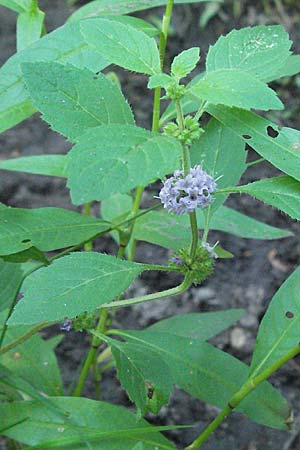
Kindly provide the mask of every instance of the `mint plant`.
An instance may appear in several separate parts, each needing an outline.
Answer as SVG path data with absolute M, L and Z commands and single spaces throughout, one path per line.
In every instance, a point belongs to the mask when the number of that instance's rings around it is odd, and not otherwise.
M 288 403 L 266 379 L 299 353 L 300 281 L 299 267 L 290 275 L 273 298 L 261 322 L 250 367 L 206 341 L 232 325 L 244 314 L 236 309 L 185 314 L 163 319 L 141 331 L 114 329 L 113 320 L 116 309 L 180 294 L 211 276 L 219 259 L 234 257 L 229 251 L 209 239 L 209 230 L 218 230 L 247 238 L 272 239 L 287 237 L 290 233 L 255 220 L 223 205 L 230 194 L 247 194 L 278 209 L 293 219 L 300 220 L 300 131 L 289 128 L 280 128 L 258 111 L 282 110 L 284 106 L 274 90 L 268 86 L 271 81 L 300 72 L 300 56 L 291 54 L 289 36 L 280 25 L 259 26 L 232 31 L 210 47 L 203 72 L 196 72 L 202 50 L 198 48 L 183 50 L 173 60 L 169 69 L 165 64 L 168 33 L 174 3 L 197 3 L 192 1 L 155 0 L 143 1 L 95 0 L 78 9 L 61 28 L 46 35 L 44 16 L 35 0 L 0 0 L 0 4 L 17 12 L 17 51 L 0 70 L 0 130 L 5 131 L 38 111 L 53 130 L 64 135 L 73 146 L 67 155 L 38 155 L 0 161 L 0 169 L 65 178 L 72 201 L 83 213 L 52 207 L 33 209 L 13 208 L 0 204 L 0 267 L 0 341 L 1 433 L 22 448 L 74 448 L 135 450 L 172 449 L 176 446 L 160 432 L 177 427 L 153 426 L 145 418 L 149 412 L 156 414 L 168 403 L 174 383 L 193 396 L 220 408 L 220 413 L 185 450 L 198 449 L 231 412 L 238 411 L 259 424 L 285 430 L 292 426 L 292 414 Z M 73 392 L 65 393 L 54 351 L 62 335 L 46 340 L 37 332 L 57 322 L 68 340 L 68 330 L 86 330 L 91 336 L 91 346 L 75 378 Z M 136 125 L 134 113 L 123 95 L 116 78 L 101 72 L 112 65 L 145 75 L 145 83 L 154 94 L 152 128 L 148 131 Z M 91 374 L 95 383 L 95 398 L 99 397 L 102 373 L 115 366 L 118 379 L 136 408 L 135 412 L 95 399 L 82 397 L 86 377 Z M 127 288 L 143 271 L 177 272 L 182 283 L 167 290 L 131 298 L 126 295 Z M 170 250 L 170 260 L 165 266 L 136 262 L 135 251 L 141 240 Z M 240 178 L 249 166 L 266 160 L 281 171 L 281 175 L 240 185 Z M 161 29 L 127 14 L 160 5 L 166 6 Z M 94 241 L 109 233 L 118 244 L 117 255 L 93 252 Z M 150 208 L 142 208 L 141 203 L 143 191 L 153 181 L 162 181 Z M 247 164 L 246 143 L 261 157 Z M 101 216 L 92 215 L 91 202 L 101 202 Z M 162 111 L 161 98 L 169 102 Z

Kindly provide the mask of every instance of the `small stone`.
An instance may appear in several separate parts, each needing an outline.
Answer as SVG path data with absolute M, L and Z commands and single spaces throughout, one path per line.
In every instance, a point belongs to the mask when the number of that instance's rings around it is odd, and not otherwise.
M 246 335 L 243 329 L 239 327 L 235 327 L 231 332 L 230 336 L 230 340 L 231 346 L 235 349 L 239 350 L 243 348 L 245 346 L 246 342 Z

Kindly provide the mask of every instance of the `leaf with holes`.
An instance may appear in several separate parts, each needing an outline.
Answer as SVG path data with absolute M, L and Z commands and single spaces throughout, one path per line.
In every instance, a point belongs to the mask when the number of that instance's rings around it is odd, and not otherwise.
M 112 353 L 116 361 L 118 376 L 122 385 L 143 415 L 147 410 L 157 414 L 162 406 L 168 402 L 173 385 L 172 367 L 164 359 L 164 355 L 162 349 L 153 347 L 145 346 L 142 340 L 130 340 L 123 342 L 104 337 L 104 339 L 112 348 Z M 194 313 L 176 316 L 160 321 L 153 325 L 147 328 L 146 334 L 142 334 L 143 337 L 147 336 L 147 333 L 160 335 L 161 339 L 165 336 L 167 342 L 174 335 L 184 338 L 206 340 L 219 333 L 230 326 L 240 318 L 243 313 L 243 310 L 230 310 L 221 312 L 198 314 Z M 145 359 L 145 351 L 147 355 Z
M 300 219 L 300 182 L 288 176 L 282 176 L 266 179 L 265 179 L 235 188 L 232 192 L 246 193 L 284 212 L 294 219 Z
M 26 85 L 34 104 L 43 115 L 43 119 L 49 123 L 53 129 L 63 134 L 73 141 L 87 131 L 102 124 L 109 124 L 122 123 L 135 124 L 130 107 L 124 98 L 119 88 L 101 73 L 97 75 L 86 69 L 80 69 L 74 66 L 60 64 L 53 62 L 46 63 L 41 62 L 21 64 Z
M 263 81 L 270 81 L 277 78 L 278 71 L 284 68 L 285 62 L 290 56 L 290 48 L 292 43 L 283 27 L 279 25 L 274 25 L 270 26 L 261 26 L 249 27 L 238 30 L 234 30 L 225 36 L 221 36 L 216 43 L 210 47 L 207 57 L 206 64 L 207 73 L 222 69 L 238 69 L 248 73 Z
M 83 6 L 74 12 L 69 19 L 69 21 L 74 21 L 89 17 L 104 15 L 109 14 L 113 15 L 117 15 L 126 14 L 165 5 L 167 4 L 167 0 L 143 0 L 141 3 L 141 0 L 114 0 L 113 5 L 111 0 L 94 0 Z M 198 3 L 208 0 L 175 0 L 174 2 L 175 4 Z M 222 2 L 224 0 L 214 0 L 218 2 Z
M 1 427 L 5 429 L 4 435 L 29 446 L 33 448 L 72 448 L 72 450 L 80 450 L 84 448 L 93 448 L 93 450 L 112 450 L 112 445 L 114 449 L 131 450 L 136 442 L 142 442 L 145 450 L 171 450 L 175 448 L 158 430 L 164 430 L 171 427 L 152 427 L 144 420 L 137 421 L 136 416 L 122 407 L 99 401 L 91 400 L 86 398 L 64 397 L 54 397 L 42 404 L 37 401 L 28 401 L 4 403 L 0 403 Z
M 260 81 L 252 74 L 235 69 L 220 69 L 213 72 L 209 72 L 198 82 L 189 89 L 190 95 L 213 104 L 219 104 L 238 107 L 245 109 L 257 109 L 262 110 L 279 109 L 283 109 L 283 105 L 277 96 L 275 92 L 264 83 Z
M 300 287 L 300 270 L 298 267 L 289 277 L 276 293 L 271 301 L 260 325 L 257 337 L 253 356 L 250 369 L 250 373 L 251 377 L 258 375 L 289 351 L 291 348 L 299 343 L 300 311 L 299 295 Z
M 20 287 L 23 277 L 23 273 L 19 264 L 12 263 L 10 262 L 6 262 L 2 259 L 0 259 L 0 290 L 1 294 L 0 305 L 0 312 L 11 306 L 14 301 Z
M 88 44 L 93 46 L 103 57 L 109 61 L 126 69 L 141 73 L 152 75 L 161 72 L 159 53 L 155 40 L 144 33 L 129 25 L 115 22 L 107 19 L 99 18 L 84 20 L 81 24 L 81 31 Z
M 285 127 L 279 130 L 277 125 L 251 112 L 234 108 L 230 108 L 223 106 L 208 105 L 207 111 L 234 133 L 243 139 L 249 146 L 279 169 L 300 181 L 300 131 Z
M 21 64 L 26 62 L 47 61 L 56 61 L 65 64 L 69 63 L 77 67 L 83 67 L 96 72 L 105 68 L 108 64 L 101 56 L 84 41 L 79 29 L 79 23 L 74 23 L 62 27 L 48 34 L 24 50 L 11 57 L 0 69 L 0 132 L 1 132 L 15 125 L 30 116 L 36 111 L 32 103 L 28 92 L 25 87 L 21 68 Z
M 188 246 L 190 242 L 190 226 L 188 218 L 183 216 L 176 216 L 163 211 L 158 212 L 151 211 L 136 220 L 136 222 L 133 233 L 135 239 L 148 242 L 171 249 L 175 251 Z M 223 231 L 243 238 L 254 239 L 276 239 L 291 236 L 289 231 L 276 228 L 256 220 L 239 212 L 225 206 L 221 206 L 215 213 L 212 218 L 210 224 L 210 229 L 213 230 Z M 200 210 L 197 214 L 198 228 L 201 229 L 204 227 L 204 216 Z
M 72 318 L 85 312 L 92 312 L 103 304 L 111 301 L 126 290 L 130 283 L 146 268 L 141 264 L 133 263 L 104 254 L 90 252 L 88 253 L 75 253 L 57 260 L 52 264 L 33 273 L 26 278 L 22 287 L 23 299 L 17 305 L 9 321 L 9 325 L 34 324 L 44 321 L 53 322 L 63 320 L 67 317 Z
M 193 396 L 220 408 L 224 408 L 233 394 L 237 392 L 242 384 L 246 381 L 249 367 L 230 355 L 200 340 L 176 335 L 166 332 L 152 330 L 151 327 L 143 331 L 127 331 L 119 330 L 115 333 L 130 342 L 144 347 L 144 354 L 151 352 L 158 354 L 163 362 L 168 365 L 174 383 Z M 286 402 L 274 388 L 265 381 L 240 404 L 237 410 L 247 415 L 250 419 L 262 424 L 281 429 L 287 429 L 285 422 L 289 416 L 290 411 Z
M 75 245 L 85 241 L 99 233 L 104 232 L 110 226 L 103 221 L 74 212 L 58 208 L 43 208 L 33 209 L 11 208 L 4 208 L 0 210 L 0 228 L 1 232 L 0 241 L 0 255 L 8 255 L 23 251 L 33 246 L 43 251 L 49 251 Z
M 246 169 L 246 158 L 245 145 L 241 138 L 237 137 L 232 131 L 213 118 L 206 127 L 205 131 L 199 139 L 192 144 L 190 151 L 192 165 L 201 164 L 205 171 L 215 179 L 217 179 L 218 188 L 220 189 L 237 184 L 241 176 Z M 216 196 L 213 203 L 209 208 L 211 212 L 216 211 L 220 205 L 224 202 L 227 196 Z
M 65 171 L 67 162 L 67 155 L 43 155 L 29 156 L 17 158 L 7 159 L 9 160 L 0 161 L 0 169 L 11 171 L 22 172 L 40 175 L 52 176 L 61 177 L 66 177 Z
M 181 145 L 176 139 L 164 136 L 130 125 L 104 125 L 91 130 L 78 141 L 69 154 L 69 159 L 67 171 L 68 175 L 68 186 L 71 191 L 71 199 L 76 205 L 95 200 L 101 200 L 110 196 L 115 193 L 125 193 L 139 185 L 145 186 L 150 182 L 162 177 L 180 167 Z

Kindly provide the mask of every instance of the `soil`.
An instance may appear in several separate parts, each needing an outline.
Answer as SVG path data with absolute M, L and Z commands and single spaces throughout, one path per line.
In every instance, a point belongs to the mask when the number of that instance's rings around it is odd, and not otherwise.
M 214 275 L 199 288 L 193 288 L 182 296 L 135 306 L 129 309 L 119 311 L 115 319 L 115 325 L 126 328 L 142 328 L 158 320 L 178 313 L 209 311 L 232 308 L 245 308 L 246 314 L 238 324 L 214 339 L 214 344 L 249 364 L 259 322 L 273 294 L 299 263 L 300 247 L 300 225 L 279 212 L 248 197 L 232 197 L 226 202 L 233 208 L 273 225 L 291 230 L 295 234 L 291 238 L 274 241 L 246 240 L 223 233 L 211 233 L 210 242 L 219 240 L 223 246 L 235 255 L 235 259 L 218 261 Z M 220 34 L 225 34 L 233 28 L 241 28 L 248 25 L 281 23 L 289 30 L 296 52 L 300 51 L 299 37 L 300 7 L 297 2 L 287 1 L 283 13 L 279 14 L 272 1 L 268 2 L 243 1 L 237 2 L 242 10 L 234 19 L 232 1 L 227 1 L 203 31 L 199 29 L 198 21 L 206 6 L 176 6 L 172 23 L 174 34 L 170 39 L 168 47 L 168 60 L 183 49 L 199 45 L 204 56 L 207 52 L 209 43 L 214 43 Z M 296 432 L 292 434 L 266 428 L 250 422 L 241 415 L 232 414 L 204 446 L 202 450 L 300 450 L 300 440 Z M 0 201 L 12 206 L 33 208 L 45 206 L 54 206 L 73 209 L 64 181 L 59 179 L 2 172 L 0 180 Z M 1 158 L 48 153 L 63 153 L 70 149 L 64 138 L 53 132 L 35 115 L 0 136 Z M 171 432 L 168 436 L 181 448 L 191 442 L 205 425 L 216 416 L 217 409 L 192 398 L 176 387 L 169 405 L 163 408 L 158 417 L 149 416 L 150 420 L 161 425 L 176 424 L 196 424 L 196 428 Z M 83 334 L 70 332 L 56 350 L 66 387 L 72 383 L 77 369 L 88 348 L 89 338 Z M 151 117 L 151 98 L 146 90 L 144 77 L 119 71 L 124 91 L 135 111 L 138 125 L 149 128 Z M 295 422 L 299 421 L 300 375 L 299 360 L 295 359 L 285 366 L 271 380 L 295 408 Z M 280 124 L 300 128 L 299 117 L 299 78 L 295 77 L 276 86 L 288 112 L 280 117 L 272 117 Z M 0 64 L 15 52 L 15 14 L 0 6 Z M 135 295 L 161 290 L 175 285 L 177 280 L 175 275 L 168 277 L 150 272 L 139 278 L 130 291 Z M 63 24 L 72 9 L 62 0 L 40 0 L 40 8 L 46 12 L 46 25 L 48 32 Z M 133 407 L 116 380 L 114 370 L 109 370 L 103 380 L 102 399 Z M 137 260 L 161 263 L 168 259 L 168 251 L 145 243 L 138 245 Z M 242 181 L 247 182 L 277 174 L 276 170 L 266 162 L 248 170 Z M 97 243 L 97 251 L 115 252 L 115 245 L 112 239 L 106 238 Z M 153 9 L 137 16 L 147 18 L 160 17 L 164 9 Z M 89 380 L 86 386 L 85 395 L 93 397 L 93 387 Z M 144 196 L 144 202 L 148 201 L 151 194 L 146 192 Z M 58 333 L 57 327 L 48 333 Z M 251 151 L 250 158 L 255 158 L 255 153 Z

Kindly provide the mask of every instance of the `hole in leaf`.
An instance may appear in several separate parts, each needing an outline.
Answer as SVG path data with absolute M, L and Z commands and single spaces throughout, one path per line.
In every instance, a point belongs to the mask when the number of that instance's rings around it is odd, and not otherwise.
M 268 126 L 267 128 L 267 132 L 268 136 L 272 138 L 276 138 L 278 135 L 279 134 L 278 131 L 275 130 L 272 126 Z
M 251 136 L 247 134 L 245 134 L 242 136 L 243 138 L 249 140 L 247 139 L 251 139 Z
M 29 239 L 25 239 L 20 242 L 24 243 L 28 243 L 32 241 Z
M 287 311 L 285 314 L 285 316 L 289 319 L 291 319 L 295 316 L 294 315 L 291 311 Z

